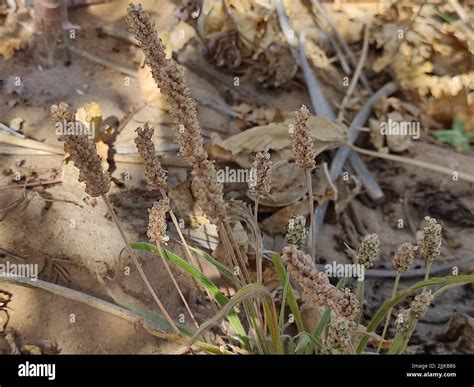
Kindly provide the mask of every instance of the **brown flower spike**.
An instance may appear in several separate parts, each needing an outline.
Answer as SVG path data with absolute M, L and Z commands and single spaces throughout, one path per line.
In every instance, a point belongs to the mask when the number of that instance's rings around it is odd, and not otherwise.
M 410 316 L 416 319 L 422 318 L 428 309 L 434 297 L 431 291 L 424 290 L 420 294 L 416 295 L 410 307 L 409 312 Z
M 271 189 L 271 182 L 272 166 L 273 164 L 270 160 L 270 155 L 268 151 L 261 152 L 257 152 L 255 156 L 252 164 L 250 172 L 251 178 L 248 184 L 249 188 L 249 194 L 258 200 L 267 196 Z
M 442 226 L 433 218 L 427 216 L 424 220 L 428 223 L 422 230 L 418 231 L 417 236 L 417 242 L 420 248 L 421 253 L 427 262 L 431 262 L 440 255 L 441 251 L 442 237 Z
M 149 238 L 153 241 L 158 245 L 162 243 L 166 243 L 170 239 L 166 234 L 167 226 L 166 219 L 166 215 L 170 208 L 169 206 L 170 202 L 169 198 L 166 197 L 154 203 L 152 208 L 148 210 L 149 214 L 149 221 L 147 234 Z
M 357 263 L 363 265 L 366 269 L 371 268 L 374 264 L 379 255 L 380 249 L 380 242 L 379 238 L 377 234 L 369 234 L 364 237 L 361 243 L 357 252 Z
M 313 145 L 313 140 L 311 136 L 311 131 L 308 126 L 309 112 L 306 106 L 302 105 L 301 109 L 295 113 L 295 126 L 292 135 L 292 147 L 295 158 L 296 165 L 302 169 L 308 169 L 312 170 L 316 167 L 315 156 Z
M 399 246 L 399 247 L 395 253 L 392 261 L 393 265 L 397 271 L 401 273 L 407 271 L 413 263 L 414 259 L 414 253 L 418 248 L 411 243 L 407 242 Z
M 150 67 L 152 75 L 162 94 L 170 105 L 170 113 L 173 119 L 173 126 L 176 141 L 180 146 L 179 154 L 191 165 L 196 181 L 196 185 L 200 192 L 197 198 L 201 207 L 213 223 L 218 223 L 226 218 L 226 207 L 223 198 L 223 188 L 217 179 L 217 172 L 214 165 L 203 146 L 203 140 L 197 114 L 197 105 L 185 83 L 183 71 L 172 58 L 166 58 L 165 46 L 158 37 L 156 30 L 147 12 L 144 11 L 141 5 L 130 4 L 128 10 L 129 16 L 127 20 L 130 32 L 135 36 L 144 52 L 146 60 L 146 64 Z
M 84 134 L 67 134 L 58 136 L 58 140 L 64 142 L 64 149 L 66 153 L 69 153 L 74 165 L 80 170 L 79 181 L 85 182 L 86 186 L 85 190 L 91 197 L 98 197 L 108 192 L 110 188 L 110 174 L 102 170 L 102 161 L 98 154 L 94 143 Z M 62 102 L 58 106 L 54 104 L 51 108 L 51 113 L 54 120 L 59 126 L 65 123 L 72 124 L 76 122 L 74 115 L 69 110 L 69 106 Z
M 150 189 L 161 189 L 165 190 L 167 188 L 166 173 L 157 157 L 155 147 L 152 139 L 154 132 L 154 128 L 145 123 L 143 128 L 139 127 L 136 130 L 137 136 L 134 141 L 137 147 L 139 153 L 144 162 L 145 176 Z
M 314 305 L 327 307 L 334 311 L 337 315 L 345 318 L 349 320 L 354 320 L 359 311 L 359 303 L 355 295 L 349 289 L 339 290 L 331 284 L 326 273 L 320 271 L 315 267 L 311 256 L 299 250 L 294 246 L 288 246 L 283 249 L 282 258 L 287 264 L 287 268 L 291 275 L 301 286 L 305 295 Z

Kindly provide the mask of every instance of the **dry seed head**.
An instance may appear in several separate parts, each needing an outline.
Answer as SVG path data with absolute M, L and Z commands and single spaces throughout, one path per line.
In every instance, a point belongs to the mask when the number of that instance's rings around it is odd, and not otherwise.
M 95 197 L 99 196 L 108 192 L 110 188 L 110 174 L 102 170 L 102 161 L 98 154 L 94 143 L 84 134 L 71 135 L 69 134 L 59 135 L 58 140 L 64 142 L 64 149 L 66 153 L 69 153 L 74 165 L 80 170 L 79 179 L 80 182 L 85 182 L 86 186 L 85 190 L 90 196 Z M 56 104 L 51 107 L 51 113 L 54 121 L 61 124 L 65 122 L 70 123 L 75 123 L 75 116 L 70 112 L 67 104 L 61 102 L 58 107 Z
M 356 295 L 347 288 L 342 289 L 344 290 L 339 291 L 337 295 L 337 299 L 335 307 L 335 310 L 339 315 L 351 320 L 358 315 L 359 311 L 359 302 L 357 299 Z
M 431 291 L 424 290 L 420 294 L 416 295 L 410 307 L 410 316 L 416 319 L 419 319 L 424 316 L 430 305 L 434 297 Z
M 157 202 L 154 202 L 153 207 L 148 210 L 149 214 L 149 221 L 147 234 L 149 238 L 157 244 L 165 243 L 170 240 L 166 233 L 167 229 L 166 214 L 170 209 L 169 205 L 170 201 L 168 197 L 164 197 Z
M 252 177 L 248 183 L 249 189 L 249 194 L 258 200 L 268 195 L 271 189 L 271 182 L 272 166 L 273 164 L 270 160 L 270 155 L 268 151 L 261 152 L 257 152 L 254 158 L 251 169 L 250 174 Z
M 223 187 L 218 181 L 214 164 L 210 161 L 207 153 L 203 146 L 203 140 L 197 114 L 197 105 L 185 83 L 183 71 L 172 58 L 166 58 L 165 46 L 158 37 L 156 30 L 147 12 L 144 11 L 141 5 L 130 4 L 128 10 L 129 15 L 127 21 L 130 31 L 138 41 L 144 52 L 146 60 L 146 64 L 150 67 L 152 75 L 162 94 L 170 105 L 170 113 L 173 119 L 173 127 L 176 141 L 180 146 L 179 155 L 185 159 L 192 167 L 198 191 L 203 190 L 197 198 L 201 207 L 214 224 L 226 219 L 226 207 L 223 198 Z
M 291 218 L 288 222 L 288 228 L 286 236 L 285 234 L 285 239 L 288 245 L 293 245 L 301 249 L 305 244 L 306 239 L 307 235 L 307 231 L 305 226 L 306 222 L 306 218 L 300 215 L 298 215 Z
M 410 310 L 408 309 L 400 309 L 398 313 L 395 322 L 396 332 L 404 332 L 408 330 L 410 321 Z
M 324 339 L 324 346 L 330 348 L 332 353 L 336 353 L 341 354 L 346 353 L 348 346 L 351 341 L 351 335 L 353 324 L 346 319 L 338 316 L 333 316 L 331 322 L 328 327 L 327 335 Z
M 414 260 L 414 253 L 418 248 L 409 242 L 406 242 L 398 247 L 397 251 L 395 253 L 392 261 L 393 265 L 397 271 L 402 272 L 407 271 L 412 264 Z
M 311 256 L 297 249 L 296 246 L 288 246 L 283 249 L 282 256 L 282 260 L 287 263 L 287 268 L 291 275 L 300 285 L 306 298 L 313 304 L 318 306 L 330 308 L 339 316 L 352 320 L 357 316 L 359 308 L 357 297 L 347 289 L 339 290 L 330 283 L 329 279 L 326 273 L 320 271 L 315 267 Z
M 427 262 L 432 262 L 435 258 L 439 256 L 441 251 L 442 237 L 442 226 L 433 218 L 427 216 L 424 220 L 428 223 L 422 230 L 418 231 L 417 236 L 417 242 L 420 248 L 421 253 Z
M 364 265 L 366 269 L 371 268 L 374 264 L 379 255 L 380 249 L 380 242 L 379 238 L 377 234 L 370 234 L 365 236 L 361 243 L 357 252 L 357 263 Z
M 292 147 L 295 158 L 296 165 L 302 169 L 314 169 L 316 165 L 315 160 L 315 155 L 313 147 L 313 140 L 311 136 L 311 131 L 308 126 L 309 112 L 306 106 L 302 105 L 301 109 L 295 113 L 295 126 L 292 135 Z
M 144 162 L 145 176 L 150 189 L 161 189 L 165 190 L 167 188 L 166 173 L 159 161 L 152 138 L 154 133 L 154 128 L 145 123 L 142 129 L 140 126 L 136 130 L 137 135 L 134 141 L 137 147 L 139 153 Z
M 175 137 L 181 148 L 179 152 L 191 165 L 207 157 L 203 147 L 203 141 L 197 115 L 196 103 L 191 96 L 190 91 L 185 84 L 183 71 L 172 58 L 166 58 L 165 46 L 159 37 L 148 13 L 139 5 L 130 4 L 128 10 L 129 15 L 126 19 L 131 33 L 135 36 L 144 52 L 147 64 L 150 68 L 153 76 L 162 94 L 170 105 L 170 112 L 174 120 Z

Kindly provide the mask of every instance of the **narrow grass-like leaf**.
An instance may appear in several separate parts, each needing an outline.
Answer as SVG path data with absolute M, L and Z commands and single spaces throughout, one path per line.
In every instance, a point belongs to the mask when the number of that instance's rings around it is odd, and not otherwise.
M 234 307 L 239 304 L 250 299 L 264 297 L 266 298 L 261 302 L 264 307 L 264 311 L 268 308 L 268 315 L 266 312 L 266 317 L 268 321 L 270 332 L 273 338 L 275 330 L 279 336 L 278 330 L 278 319 L 276 315 L 276 311 L 271 296 L 267 289 L 261 284 L 249 284 L 241 288 L 222 308 L 216 315 L 201 325 L 192 338 L 189 340 L 188 345 L 192 345 L 196 339 L 213 326 L 218 325 L 228 314 L 232 313 Z M 276 343 L 276 350 L 283 350 L 280 340 L 278 336 L 278 342 Z M 270 301 L 273 305 L 272 309 L 268 301 Z
M 229 301 L 229 299 L 221 293 L 215 284 L 213 283 L 197 269 L 179 256 L 166 249 L 162 249 L 165 258 L 177 265 L 198 281 L 214 298 L 221 307 L 224 307 Z M 239 340 L 244 346 L 246 349 L 250 349 L 249 341 L 245 331 L 235 311 L 228 312 L 228 319 L 236 333 Z M 143 242 L 131 243 L 132 248 L 145 251 L 151 252 L 155 254 L 159 254 L 159 248 L 155 245 Z
M 190 250 L 191 250 L 198 254 L 216 267 L 224 276 L 230 280 L 235 283 L 236 279 L 236 278 L 232 271 L 224 265 L 216 260 L 209 254 L 203 250 L 201 249 L 190 246 L 188 246 Z
M 299 332 L 303 332 L 305 331 L 300 312 L 292 287 L 289 284 L 288 289 L 287 300 L 293 315 Z M 285 285 L 287 273 L 281 260 L 280 256 L 277 254 L 272 254 L 272 259 L 274 263 L 281 286 L 284 287 Z
M 418 289 L 431 286 L 446 284 L 456 284 L 461 285 L 474 282 L 474 275 L 460 275 L 456 276 L 435 277 L 428 280 L 422 281 L 407 289 L 400 292 L 393 298 L 386 301 L 380 308 L 367 327 L 367 332 L 373 332 L 378 326 L 380 322 L 392 307 L 407 297 L 415 293 Z M 367 336 L 361 339 L 357 349 L 357 353 L 362 353 L 366 347 L 369 337 Z
M 284 315 L 286 303 L 287 293 L 288 293 L 289 281 L 290 277 L 289 273 L 287 273 L 285 283 L 283 290 L 282 303 L 281 302 L 280 316 L 279 323 L 280 329 L 280 333 L 283 337 L 284 331 Z

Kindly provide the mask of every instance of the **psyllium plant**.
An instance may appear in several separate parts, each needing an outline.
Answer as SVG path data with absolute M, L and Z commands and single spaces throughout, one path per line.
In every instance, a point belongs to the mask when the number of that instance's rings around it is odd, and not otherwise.
M 149 16 L 140 5 L 131 4 L 128 9 L 130 30 L 140 44 L 157 85 L 169 103 L 174 123 L 175 139 L 180 146 L 179 155 L 187 161 L 191 169 L 197 201 L 211 222 L 216 225 L 226 253 L 224 262 L 219 262 L 206 253 L 188 244 L 170 207 L 166 175 L 157 156 L 153 139 L 153 129 L 148 123 L 137 129 L 135 142 L 144 165 L 144 172 L 149 188 L 161 191 L 161 197 L 149 210 L 148 236 L 151 242 L 129 242 L 107 196 L 110 186 L 110 176 L 103 170 L 93 142 L 84 136 L 61 136 L 66 151 L 80 172 L 79 180 L 85 182 L 87 194 L 102 197 L 123 239 L 129 255 L 149 292 L 155 301 L 162 316 L 136 308 L 146 319 L 157 319 L 166 325 L 163 332 L 154 332 L 160 336 L 183 344 L 193 352 L 225 354 L 345 354 L 385 352 L 396 354 L 404 352 L 418 321 L 427 311 L 434 298 L 453 286 L 474 282 L 474 275 L 464 275 L 429 278 L 431 263 L 441 252 L 441 226 L 430 217 L 418 235 L 418 250 L 427 262 L 425 280 L 399 292 L 399 280 L 415 259 L 417 247 L 408 242 L 401 245 L 394 253 L 393 262 L 397 274 L 391 296 L 366 324 L 362 314 L 364 302 L 364 282 L 358 281 L 357 287 L 346 278 L 333 285 L 328 276 L 315 265 L 313 209 L 310 218 L 310 243 L 305 247 L 308 234 L 305 217 L 298 215 L 290 219 L 286 236 L 287 245 L 281 253 L 274 252 L 270 258 L 284 294 L 281 298 L 269 292 L 263 283 L 261 238 L 258 226 L 258 201 L 271 191 L 271 156 L 264 148 L 251 160 L 255 178 L 249 186 L 249 193 L 255 203 L 256 263 L 256 281 L 251 280 L 253 267 L 248 267 L 230 226 L 222 185 L 217 178 L 217 172 L 204 147 L 195 102 L 185 84 L 183 72 L 174 60 L 165 56 L 165 47 L 159 38 Z M 159 256 L 192 320 L 193 327 L 184 326 L 173 321 L 143 269 L 134 250 L 146 251 Z M 310 205 L 312 205 L 311 172 L 315 167 L 315 163 L 310 129 L 307 124 L 309 112 L 303 105 L 295 116 L 295 129 L 292 136 L 296 165 L 306 171 Z M 192 277 L 215 309 L 215 315 L 206 321 L 197 321 L 169 265 L 174 265 Z M 354 262 L 370 271 L 380 254 L 380 239 L 375 233 L 365 236 L 354 253 Z M 217 268 L 236 293 L 229 299 L 200 269 L 199 260 L 206 260 Z M 166 248 L 169 238 L 166 220 L 169 215 L 186 254 L 183 258 Z M 73 122 L 75 118 L 66 105 L 62 103 L 52 108 L 53 119 Z M 309 328 L 302 319 L 302 308 L 313 308 L 317 322 Z M 409 308 L 398 310 L 396 318 L 391 321 L 392 309 L 402 301 L 414 297 Z M 218 343 L 213 341 L 207 333 L 212 328 L 221 338 Z M 386 339 L 391 323 L 395 329 L 394 337 Z

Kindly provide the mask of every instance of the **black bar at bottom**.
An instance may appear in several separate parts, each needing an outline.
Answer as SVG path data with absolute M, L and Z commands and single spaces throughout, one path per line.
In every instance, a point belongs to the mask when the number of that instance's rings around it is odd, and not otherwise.
M 356 356 L 228 356 L 198 355 L 194 356 L 136 355 L 99 355 L 95 356 L 79 355 L 60 355 L 58 356 L 0 356 L 0 386 L 23 385 L 89 385 L 93 384 L 108 385 L 146 385 L 178 384 L 193 385 L 202 383 L 219 385 L 256 383 L 260 385 L 275 384 L 292 386 L 304 383 L 314 385 L 323 384 L 378 385 L 441 385 L 446 386 L 459 385 L 474 386 L 474 357 L 469 355 L 403 356 L 362 355 Z

